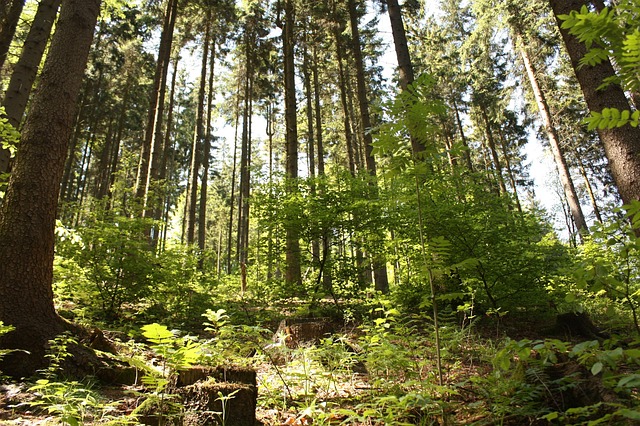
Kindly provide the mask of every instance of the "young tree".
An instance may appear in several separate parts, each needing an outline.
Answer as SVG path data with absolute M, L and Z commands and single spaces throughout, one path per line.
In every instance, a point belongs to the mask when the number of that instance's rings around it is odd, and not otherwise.
M 45 348 L 48 341 L 68 327 L 56 313 L 53 304 L 52 282 L 54 249 L 54 233 L 59 189 L 78 96 L 100 6 L 101 0 L 63 0 L 60 18 L 30 111 L 26 119 L 5 201 L 0 209 L 0 321 L 14 326 L 17 330 L 0 338 L 0 347 L 27 351 L 14 352 L 3 360 L 2 371 L 15 376 L 29 375 L 45 364 Z

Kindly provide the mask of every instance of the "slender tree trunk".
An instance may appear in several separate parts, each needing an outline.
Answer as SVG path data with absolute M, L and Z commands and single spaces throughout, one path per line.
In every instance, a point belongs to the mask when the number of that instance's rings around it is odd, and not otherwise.
M 590 111 L 600 112 L 605 108 L 616 108 L 620 110 L 630 110 L 629 102 L 620 86 L 615 84 L 608 84 L 604 89 L 599 89 L 605 80 L 614 76 L 615 72 L 610 62 L 606 60 L 595 66 L 581 66 L 580 61 L 587 52 L 586 46 L 565 29 L 561 28 L 562 21 L 557 18 L 558 15 L 568 14 L 573 10 L 579 10 L 581 6 L 588 3 L 584 0 L 549 0 L 559 27 L 579 83 Z M 635 128 L 628 125 L 611 129 L 599 129 L 598 132 L 602 141 L 612 174 L 618 188 L 622 201 L 626 204 L 640 200 L 640 127 Z
M 245 60 L 244 93 L 243 120 L 241 152 L 240 177 L 239 199 L 238 208 L 238 226 L 237 247 L 238 263 L 246 265 L 248 258 L 248 238 L 250 181 L 251 147 L 250 129 L 251 115 L 251 105 L 252 99 L 251 80 L 253 72 L 253 62 L 252 41 L 249 34 L 250 30 L 246 28 L 245 33 Z
M 314 121 L 313 100 L 311 66 L 311 60 L 309 52 L 309 42 L 308 38 L 309 30 L 307 23 L 307 28 L 305 28 L 303 46 L 303 70 L 306 107 L 307 131 L 308 170 L 309 176 L 311 179 L 311 185 L 310 190 L 311 196 L 315 198 L 317 191 L 315 180 L 316 176 L 315 147 Z M 318 238 L 314 236 L 311 245 L 313 261 L 315 265 L 320 265 L 320 243 Z
M 399 78 L 401 89 L 405 92 L 414 81 L 414 74 L 403 21 L 401 8 L 397 0 L 386 0 L 387 7 L 390 20 L 391 27 L 395 50 L 399 68 Z M 413 154 L 418 154 L 425 150 L 424 145 L 419 141 L 415 135 L 411 135 L 411 144 Z
M 196 127 L 194 135 L 191 154 L 190 183 L 189 199 L 187 221 L 187 244 L 192 245 L 195 240 L 195 231 L 198 194 L 198 176 L 201 165 L 201 155 L 202 145 L 204 138 L 204 107 L 207 78 L 207 71 L 209 47 L 210 38 L 209 21 L 207 21 L 207 27 L 205 31 L 205 38 L 202 53 L 202 60 L 196 121 Z
M 358 25 L 357 6 L 355 0 L 348 0 L 348 4 L 352 36 L 353 52 L 356 69 L 357 95 L 359 106 L 362 126 L 361 131 L 361 136 L 364 143 L 365 152 L 366 168 L 370 176 L 375 179 L 377 172 L 377 167 L 375 158 L 373 154 L 373 140 L 371 132 L 372 127 L 371 122 L 365 77 L 365 71 Z M 376 290 L 386 294 L 389 290 L 388 274 L 385 259 L 379 253 L 373 253 L 373 270 Z M 373 181 L 371 188 L 371 198 L 378 199 L 378 191 L 377 182 Z M 382 236 L 378 236 L 380 240 L 384 240 Z
M 198 236 L 198 244 L 200 252 L 199 264 L 199 269 L 203 269 L 204 263 L 204 251 L 206 247 L 207 214 L 208 184 L 208 179 L 210 163 L 210 155 L 212 138 L 211 127 L 213 103 L 213 99 L 214 95 L 213 90 L 215 58 L 215 40 L 211 42 L 211 47 L 208 82 L 207 111 L 206 125 L 203 154 L 202 158 L 203 170 L 202 180 L 200 192 L 199 219 Z
M 598 206 L 596 197 L 592 186 L 586 170 L 584 166 L 582 157 L 575 147 L 573 149 L 573 153 L 576 159 L 581 175 L 583 178 L 592 206 L 594 214 L 598 222 L 603 223 L 603 220 L 601 216 L 600 210 Z
M 499 185 L 501 195 L 507 193 L 506 187 L 502 173 L 502 167 L 499 159 L 494 140 L 490 121 L 488 117 L 484 106 L 480 106 L 480 111 L 483 121 L 486 136 L 487 140 L 487 144 L 491 155 L 494 168 L 496 175 L 496 179 Z
M 285 117 L 286 131 L 285 135 L 286 145 L 286 175 L 289 180 L 289 192 L 298 192 L 297 182 L 298 174 L 298 146 L 297 113 L 295 86 L 294 48 L 295 42 L 295 11 L 294 0 L 284 0 L 284 7 L 285 19 L 283 31 L 285 108 Z M 301 286 L 302 280 L 300 259 L 301 255 L 299 237 L 300 231 L 291 217 L 286 230 L 286 268 L 285 279 L 288 284 Z
M 504 159 L 505 159 L 505 163 L 510 182 L 513 190 L 513 195 L 516 203 L 516 207 L 519 213 L 522 213 L 522 209 L 517 190 L 517 186 L 516 181 L 515 174 L 512 168 L 509 154 L 508 149 L 508 145 L 503 132 L 501 128 L 498 125 L 498 132 Z
M 551 113 L 544 93 L 539 85 L 536 70 L 525 48 L 520 46 L 520 51 L 532 89 L 550 144 L 558 170 L 567 201 L 570 207 L 572 217 L 576 225 L 578 232 L 588 233 L 588 228 L 567 163 L 561 147 L 557 133 L 552 121 Z
M 472 172 L 474 171 L 473 164 L 471 158 L 471 152 L 465 135 L 464 130 L 460 116 L 459 109 L 454 97 L 452 95 L 452 100 L 456 119 L 457 127 L 458 127 L 462 143 L 464 147 L 464 154 L 465 162 L 469 171 Z
M 168 0 L 160 42 L 157 63 L 150 98 L 150 102 L 144 141 L 143 141 L 138 170 L 138 175 L 136 183 L 136 197 L 141 203 L 141 215 L 145 217 L 147 198 L 151 179 L 157 176 L 151 176 L 151 169 L 158 166 L 154 162 L 159 154 L 159 145 L 162 139 L 158 140 L 156 131 L 161 125 L 164 102 L 164 95 L 166 87 L 168 64 L 170 60 L 172 42 L 177 12 L 177 6 L 178 0 Z
M 100 7 L 100 0 L 63 0 L 60 18 L 31 108 L 24 125 L 20 145 L 4 202 L 0 208 L 0 321 L 17 328 L 0 339 L 0 347 L 27 350 L 11 353 L 3 359 L 0 369 L 6 374 L 18 377 L 28 376 L 46 364 L 45 351 L 47 342 L 68 327 L 54 310 L 52 285 L 54 249 L 54 234 L 59 187 L 63 173 L 68 141 L 71 134 L 76 105 Z
M 236 94 L 237 101 L 235 107 L 235 132 L 234 136 L 233 159 L 231 185 L 230 204 L 227 245 L 227 273 L 230 274 L 232 269 L 232 260 L 233 222 L 235 202 L 236 194 L 235 196 L 236 184 L 237 162 L 237 152 L 239 119 L 240 107 L 240 88 L 241 82 L 239 78 Z
M 38 70 L 60 4 L 60 0 L 41 0 L 32 24 L 26 39 L 19 59 L 11 75 L 10 81 L 3 102 L 6 116 L 10 124 L 17 129 L 20 125 Z M 9 161 L 10 155 L 9 151 L 0 148 L 0 173 L 7 172 L 9 168 Z
M 3 67 L 12 41 L 16 31 L 17 25 L 25 3 L 25 0 L 8 0 L 11 2 L 6 14 L 0 23 L 0 71 Z
M 346 87 L 346 77 L 344 67 L 344 50 L 342 44 L 340 30 L 336 23 L 334 26 L 334 36 L 336 44 L 336 52 L 338 64 L 340 93 L 340 97 L 343 111 L 343 119 L 346 145 L 347 149 L 349 170 L 350 170 L 352 176 L 355 176 L 356 172 L 353 144 L 353 139 L 348 102 L 348 95 Z

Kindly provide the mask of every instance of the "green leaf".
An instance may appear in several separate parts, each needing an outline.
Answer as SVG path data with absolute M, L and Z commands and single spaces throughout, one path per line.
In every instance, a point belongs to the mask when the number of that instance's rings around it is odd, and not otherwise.
M 594 363 L 591 369 L 591 372 L 594 376 L 601 372 L 603 368 L 603 364 L 601 362 L 597 362 L 595 363 Z
M 165 326 L 161 325 L 157 323 L 153 323 L 142 327 L 143 332 L 143 336 L 153 343 L 159 344 L 167 342 L 175 337 L 173 333 Z
M 640 411 L 638 411 L 630 409 L 621 409 L 617 411 L 617 413 L 627 418 L 634 420 L 640 420 Z

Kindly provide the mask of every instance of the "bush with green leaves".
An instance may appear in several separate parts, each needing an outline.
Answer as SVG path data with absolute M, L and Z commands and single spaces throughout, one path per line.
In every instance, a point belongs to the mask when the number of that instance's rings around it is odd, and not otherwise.
M 507 339 L 493 358 L 494 374 L 486 378 L 476 378 L 475 382 L 482 391 L 484 402 L 492 411 L 491 415 L 498 421 L 521 419 L 525 421 L 545 420 L 553 424 L 631 424 L 640 419 L 640 400 L 637 394 L 640 378 L 636 372 L 640 362 L 640 340 L 636 339 L 629 345 L 620 346 L 620 342 L 615 339 L 604 341 L 589 341 L 573 344 L 554 339 L 514 341 Z
M 626 329 L 630 324 L 640 335 L 640 240 L 626 219 L 619 220 L 593 226 L 590 234 L 582 245 L 577 248 L 576 261 L 567 271 L 570 281 L 566 281 L 557 289 L 565 295 L 564 302 L 568 304 L 568 309 L 579 311 L 587 309 L 608 322 L 613 328 Z M 640 203 L 633 206 L 630 211 L 638 211 Z

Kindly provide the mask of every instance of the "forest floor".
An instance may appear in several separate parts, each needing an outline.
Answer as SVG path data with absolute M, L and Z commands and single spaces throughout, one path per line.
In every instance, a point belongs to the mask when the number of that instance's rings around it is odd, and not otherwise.
M 527 381 L 530 371 L 501 375 L 496 373 L 496 355 L 505 339 L 536 341 L 542 337 L 540 330 L 548 329 L 550 324 L 535 322 L 488 321 L 465 332 L 454 325 L 444 325 L 441 333 L 447 341 L 442 346 L 442 387 L 438 384 L 437 359 L 432 333 L 414 328 L 401 328 L 380 319 L 373 328 L 350 327 L 332 335 L 313 336 L 314 331 L 293 324 L 280 331 L 257 353 L 253 352 L 245 364 L 255 370 L 258 393 L 256 413 L 257 424 L 270 425 L 352 424 L 356 425 L 411 424 L 487 425 L 492 424 L 549 424 L 541 418 L 543 414 L 566 408 L 558 405 L 560 399 L 574 398 L 577 394 L 548 389 L 553 378 L 539 378 L 540 386 L 533 382 L 518 388 L 517 381 Z M 0 385 L 0 425 L 113 424 L 137 424 L 130 415 L 145 399 L 158 398 L 158 392 L 139 383 L 126 385 L 108 386 L 79 381 L 60 382 L 59 387 L 42 387 L 42 381 L 8 382 Z M 580 374 L 588 379 L 593 377 L 567 361 L 558 374 Z M 602 385 L 584 382 L 580 392 L 596 392 Z M 146 360 L 157 360 L 157 356 L 147 348 Z M 246 423 L 240 418 L 225 424 L 242 426 Z M 233 394 L 227 402 L 229 411 L 234 408 Z M 594 397 L 576 403 L 584 405 L 592 404 Z M 181 411 L 186 406 L 179 403 L 171 409 Z M 203 419 L 182 424 L 204 424 Z M 513 395 L 528 390 L 530 395 L 521 396 Z

